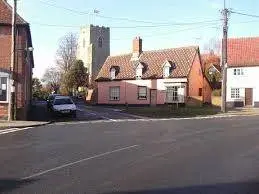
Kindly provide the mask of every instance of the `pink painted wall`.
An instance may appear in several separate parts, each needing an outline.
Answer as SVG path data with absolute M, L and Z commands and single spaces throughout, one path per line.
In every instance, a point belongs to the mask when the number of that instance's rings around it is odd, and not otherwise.
M 175 79 L 168 79 L 146 80 L 130 80 L 116 81 L 98 82 L 98 104 L 127 104 L 125 103 L 132 104 L 150 104 L 150 89 L 156 89 L 157 94 L 156 99 L 156 104 L 164 104 L 166 100 L 166 90 L 165 83 L 168 82 L 175 82 L 179 83 L 187 81 L 187 79 L 185 78 L 179 78 Z M 112 87 L 117 87 L 119 86 L 120 88 L 120 100 L 116 101 L 112 100 L 109 99 L 109 88 Z M 147 98 L 146 100 L 142 100 L 138 99 L 138 86 L 146 86 L 147 88 Z
M 165 104 L 166 98 L 166 91 L 164 90 L 157 90 L 157 104 Z
M 98 82 L 98 104 L 125 104 L 125 83 L 122 81 L 113 81 L 109 82 Z M 114 86 L 119 86 L 120 88 L 120 100 L 118 101 L 110 101 L 109 97 L 109 87 L 116 87 Z
M 126 81 L 118 81 L 102 82 L 98 82 L 98 104 L 127 104 L 125 103 L 132 104 L 150 104 L 150 96 L 151 80 L 128 80 Z M 109 99 L 109 88 L 111 87 L 115 87 L 117 86 L 121 87 L 120 88 L 120 100 L 116 101 L 112 100 Z M 147 98 L 146 100 L 142 100 L 138 99 L 138 86 L 146 86 L 147 88 Z

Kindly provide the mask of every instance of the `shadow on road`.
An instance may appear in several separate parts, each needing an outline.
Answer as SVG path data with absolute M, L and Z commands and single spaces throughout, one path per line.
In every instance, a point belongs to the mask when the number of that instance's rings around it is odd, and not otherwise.
M 49 111 L 48 111 L 46 102 L 42 102 L 44 101 L 40 102 L 34 102 L 31 107 L 30 110 L 29 114 L 29 118 L 27 118 L 31 121 L 50 121 L 51 119 L 51 117 Z
M 32 179 L 23 180 L 9 179 L 0 179 L 0 193 L 5 193 L 12 190 L 20 188 L 28 184 L 30 184 L 38 180 Z
M 121 119 L 127 119 L 138 118 L 131 115 L 125 113 L 119 112 L 117 110 L 110 108 L 105 107 L 93 106 L 86 104 L 84 101 L 80 100 L 73 100 L 76 104 L 78 109 L 77 112 L 77 117 L 73 118 L 71 115 L 53 116 L 50 110 L 48 110 L 46 101 L 41 101 L 33 102 L 33 103 L 30 110 L 29 116 L 29 120 L 34 121 L 43 121 L 59 122 L 80 121 L 89 121 L 100 120 Z
M 221 183 L 213 185 L 203 185 L 193 186 L 178 188 L 169 188 L 155 189 L 149 190 L 129 191 L 118 191 L 114 192 L 104 193 L 102 194 L 258 194 L 259 192 L 259 182 L 241 182 L 239 183 Z

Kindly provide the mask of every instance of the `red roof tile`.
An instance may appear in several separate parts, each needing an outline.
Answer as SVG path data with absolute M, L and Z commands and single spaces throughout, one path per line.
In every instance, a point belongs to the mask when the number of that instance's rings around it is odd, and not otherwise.
M 221 71 L 220 60 L 220 56 L 219 56 L 215 54 L 207 53 L 205 54 L 201 54 L 201 59 L 203 68 L 207 69 L 211 67 L 213 65 L 220 73 Z
M 150 51 L 146 51 L 142 52 L 139 58 L 139 62 L 144 65 L 146 69 L 143 73 L 142 78 L 163 78 L 163 65 L 167 60 L 175 64 L 175 67 L 172 72 L 170 77 L 174 78 L 183 77 L 187 77 L 193 63 L 195 56 L 198 51 L 198 47 L 192 47 L 188 47 L 168 49 L 162 50 Z M 98 75 L 97 80 L 103 80 L 110 79 L 110 71 L 111 67 L 116 66 L 120 68 L 119 72 L 116 77 L 116 79 L 135 79 L 135 62 L 131 61 L 132 53 L 128 54 L 116 56 L 109 56 L 105 62 Z
M 12 7 L 5 1 L 7 0 L 0 0 L 0 24 L 11 24 L 12 22 Z M 17 16 L 17 24 L 27 24 L 27 22 L 22 18 L 18 15 Z
M 245 38 L 232 38 L 228 39 L 228 66 L 231 67 L 250 66 L 259 66 L 259 37 L 249 37 Z

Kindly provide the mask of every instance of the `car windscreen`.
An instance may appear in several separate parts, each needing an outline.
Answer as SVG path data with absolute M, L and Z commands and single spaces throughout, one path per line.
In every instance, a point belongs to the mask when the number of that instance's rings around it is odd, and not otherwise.
M 62 99 L 57 99 L 54 101 L 54 105 L 62 105 L 69 104 L 73 104 L 72 100 L 68 98 L 60 98 Z

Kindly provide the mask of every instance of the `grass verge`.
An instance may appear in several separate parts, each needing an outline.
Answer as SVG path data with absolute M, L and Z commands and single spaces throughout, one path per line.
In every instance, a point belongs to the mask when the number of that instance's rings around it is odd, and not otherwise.
M 183 117 L 194 117 L 199 116 L 212 115 L 216 114 L 220 112 L 220 108 L 210 107 L 179 107 L 179 108 L 172 106 L 167 106 L 147 107 L 129 107 L 122 110 L 126 113 L 147 117 L 154 118 L 164 118 Z

